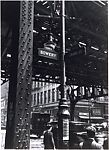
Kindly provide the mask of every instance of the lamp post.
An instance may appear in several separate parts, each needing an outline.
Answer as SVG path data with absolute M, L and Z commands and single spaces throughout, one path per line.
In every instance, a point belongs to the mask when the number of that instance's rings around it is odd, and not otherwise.
M 60 89 L 61 93 L 61 98 L 59 103 L 58 118 L 58 127 L 59 131 L 58 129 L 59 138 L 58 145 L 59 149 L 64 149 L 70 147 L 68 146 L 69 140 L 69 119 L 70 113 L 69 115 L 67 100 L 65 96 L 65 85 L 66 81 L 65 74 L 65 2 L 66 1 L 62 0 L 62 14 L 61 18 L 62 22 L 62 43 L 61 50 L 62 48 L 61 55 L 61 87 L 60 85 L 61 89 L 60 87 L 61 91 Z

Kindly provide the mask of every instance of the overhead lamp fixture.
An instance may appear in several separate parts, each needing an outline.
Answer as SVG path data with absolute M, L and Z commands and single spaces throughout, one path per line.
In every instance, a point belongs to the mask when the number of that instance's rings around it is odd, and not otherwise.
M 44 43 L 44 48 L 50 50 L 54 50 L 56 46 L 56 43 L 53 42 L 53 35 L 54 34 L 50 33 L 50 38 L 48 42 L 46 43 Z

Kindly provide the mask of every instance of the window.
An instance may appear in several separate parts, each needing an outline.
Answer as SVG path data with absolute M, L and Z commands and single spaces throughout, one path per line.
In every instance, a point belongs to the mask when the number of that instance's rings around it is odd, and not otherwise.
M 39 88 L 39 81 L 37 84 L 37 88 Z
M 37 93 L 37 106 L 39 103 L 39 93 Z
M 43 86 L 43 82 L 41 82 L 41 88 Z
M 40 103 L 42 104 L 43 98 L 43 92 L 41 92 L 41 96 L 40 101 L 41 99 Z
M 48 92 L 46 91 L 44 91 L 44 103 L 46 103 L 47 97 L 46 93 Z
M 55 100 L 55 89 L 52 89 L 52 102 L 56 101 Z
M 34 94 L 34 103 L 33 103 L 35 106 L 36 102 L 36 94 Z
M 59 90 L 58 89 L 57 87 L 57 98 L 56 98 L 58 102 L 60 98 L 61 100 L 61 94 Z
M 36 81 L 34 81 L 34 90 L 36 87 Z
M 48 90 L 48 104 L 50 101 L 50 90 Z

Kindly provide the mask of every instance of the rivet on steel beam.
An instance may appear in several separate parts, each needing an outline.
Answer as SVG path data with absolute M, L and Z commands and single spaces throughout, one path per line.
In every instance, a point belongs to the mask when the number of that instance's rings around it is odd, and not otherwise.
M 20 124 L 17 124 L 17 126 L 20 126 Z
M 27 117 L 29 114 L 30 113 L 26 113 Z
M 25 49 L 22 49 L 23 52 L 25 52 Z
M 32 66 L 30 65 L 32 64 L 28 64 L 28 67 Z
M 27 105 L 31 104 L 29 103 L 28 101 Z
M 31 38 L 29 38 L 29 43 L 31 40 Z
M 25 77 L 21 77 L 22 81 L 24 78 Z
M 28 45 L 31 43 L 28 41 L 27 44 Z
M 22 65 L 22 63 L 19 64 Z
M 15 148 L 18 149 L 18 147 Z
M 24 45 L 21 45 L 21 49 L 23 46 Z
M 25 1 L 22 1 L 22 2 L 23 7 L 26 3 Z
M 28 49 L 27 53 L 31 52 L 29 51 Z
M 27 126 L 30 124 L 26 123 L 26 127 Z
M 20 97 L 21 101 L 23 98 L 24 97 Z
M 19 143 L 21 143 L 20 139 L 18 142 Z
M 24 109 L 27 110 L 27 108 Z
M 19 137 L 18 133 L 16 136 Z
M 21 82 L 18 83 L 21 84 Z
M 18 104 L 19 105 L 22 103 L 19 101 Z

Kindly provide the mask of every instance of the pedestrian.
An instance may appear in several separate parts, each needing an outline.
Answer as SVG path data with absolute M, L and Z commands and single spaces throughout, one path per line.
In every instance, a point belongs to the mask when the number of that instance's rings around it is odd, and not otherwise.
M 53 137 L 52 128 L 53 127 L 49 124 L 47 125 L 47 129 L 48 130 L 44 131 L 44 149 L 50 149 L 55 150 L 55 145 Z
M 50 124 L 52 124 L 52 131 L 55 144 L 55 147 L 57 150 L 58 146 L 58 128 L 57 121 L 54 121 Z
M 87 132 L 87 138 L 84 142 L 80 143 L 80 147 L 83 149 L 88 149 L 86 150 L 91 149 L 98 149 L 103 150 L 103 146 L 95 141 L 95 135 L 96 131 L 95 127 L 91 126 L 89 126 L 89 128 L 88 126 L 86 130 Z

